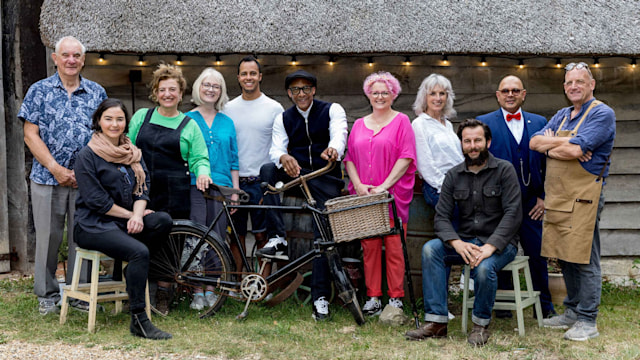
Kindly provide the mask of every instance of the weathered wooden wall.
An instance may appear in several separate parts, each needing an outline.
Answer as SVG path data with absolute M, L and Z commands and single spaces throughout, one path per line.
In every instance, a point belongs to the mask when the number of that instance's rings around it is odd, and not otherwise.
M 522 78 L 528 91 L 524 109 L 550 118 L 560 107 L 569 106 L 562 89 L 564 70 L 556 67 L 554 59 L 540 58 L 527 60 L 522 70 L 513 59 L 488 58 L 488 67 L 479 66 L 479 57 L 450 57 L 450 66 L 443 66 L 439 56 L 412 57 L 410 66 L 402 65 L 404 58 L 399 56 L 377 57 L 373 66 L 369 66 L 365 57 L 338 58 L 334 65 L 329 65 L 325 56 L 298 56 L 299 65 L 292 67 L 287 56 L 260 56 L 263 69 L 262 91 L 280 102 L 287 108 L 292 105 L 284 89 L 284 77 L 296 69 L 303 69 L 318 75 L 317 97 L 329 101 L 338 102 L 344 106 L 351 123 L 371 110 L 362 90 L 362 80 L 373 71 L 390 71 L 398 77 L 403 87 L 402 93 L 395 103 L 395 108 L 415 118 L 411 106 L 422 79 L 434 71 L 451 79 L 456 96 L 455 108 L 458 112 L 457 121 L 489 112 L 498 108 L 494 93 L 501 78 L 507 74 L 514 74 Z M 592 68 L 596 81 L 596 97 L 610 105 L 616 111 L 618 132 L 612 161 L 611 174 L 605 188 L 607 203 L 602 218 L 602 250 L 604 256 L 631 256 L 640 255 L 640 173 L 640 143 L 637 136 L 640 132 L 640 105 L 638 101 L 640 82 L 640 68 L 633 69 L 626 58 L 600 59 L 601 68 Z M 128 76 L 130 69 L 141 69 L 143 81 L 135 86 L 137 108 L 149 106 L 147 84 L 158 61 L 175 62 L 175 55 L 146 57 L 144 66 L 137 65 L 137 56 L 106 55 L 106 60 L 100 64 L 97 54 L 89 54 L 83 75 L 100 83 L 105 87 L 109 96 L 121 98 L 131 105 L 131 87 Z M 224 75 L 231 99 L 241 93 L 236 78 L 239 55 L 224 57 L 222 65 L 214 66 L 214 58 L 183 57 L 182 68 L 190 85 L 205 66 L 213 66 Z M 190 87 L 182 109 L 189 111 Z M 563 65 L 573 60 L 582 61 L 586 59 L 563 59 Z
M 350 123 L 370 112 L 369 104 L 362 91 L 362 80 L 373 71 L 390 71 L 400 79 L 403 90 L 394 107 L 414 118 L 411 108 L 419 85 L 424 77 L 435 71 L 446 76 L 452 81 L 456 96 L 455 107 L 459 114 L 455 122 L 495 110 L 497 105 L 494 92 L 500 79 L 507 74 L 514 74 L 522 78 L 528 91 L 524 109 L 550 118 L 559 108 L 569 105 L 562 91 L 564 70 L 555 67 L 555 60 L 546 58 L 529 59 L 521 70 L 513 59 L 488 58 L 488 67 L 479 66 L 479 57 L 464 56 L 450 57 L 450 65 L 444 67 L 439 56 L 412 57 L 411 66 L 402 65 L 403 57 L 397 56 L 376 57 L 373 66 L 369 66 L 363 57 L 338 58 L 336 64 L 330 66 L 324 56 L 298 56 L 299 65 L 294 66 L 289 63 L 290 57 L 272 55 L 259 57 L 263 67 L 262 91 L 281 102 L 285 108 L 292 106 L 284 89 L 284 77 L 296 69 L 303 69 L 318 75 L 317 98 L 342 104 L 346 110 Z M 595 95 L 616 110 L 618 130 L 610 176 L 605 189 L 607 203 L 601 219 L 603 256 L 614 257 L 637 257 L 640 253 L 640 176 L 640 142 L 636 139 L 640 129 L 640 113 L 637 101 L 640 83 L 640 69 L 633 69 L 626 58 L 601 59 L 602 67 L 592 70 L 597 81 Z M 144 65 L 138 65 L 138 56 L 106 54 L 105 61 L 100 62 L 97 54 L 88 54 L 83 76 L 100 83 L 105 87 L 109 96 L 123 99 L 131 111 L 132 95 L 129 70 L 142 70 L 142 82 L 134 84 L 136 109 L 150 106 L 147 84 L 155 67 L 160 61 L 174 63 L 177 57 L 169 55 L 145 57 Z M 237 63 L 242 55 L 224 56 L 222 65 L 214 65 L 215 58 L 183 57 L 182 67 L 189 84 L 182 110 L 187 111 L 193 108 L 189 103 L 192 83 L 204 67 L 212 66 L 219 70 L 226 78 L 230 99 L 240 94 L 240 89 L 236 81 Z M 433 229 L 429 221 L 413 226 L 413 240 L 410 245 L 412 268 L 419 269 L 419 250 L 422 239 L 430 236 Z M 433 211 L 424 205 L 424 200 L 417 195 L 411 209 L 428 217 Z M 609 271 L 623 277 L 630 267 L 627 262 L 624 266 Z M 563 59 L 563 65 L 573 60 L 582 61 L 586 59 Z M 414 283 L 421 281 L 417 271 Z M 50 64 L 49 73 L 54 71 Z

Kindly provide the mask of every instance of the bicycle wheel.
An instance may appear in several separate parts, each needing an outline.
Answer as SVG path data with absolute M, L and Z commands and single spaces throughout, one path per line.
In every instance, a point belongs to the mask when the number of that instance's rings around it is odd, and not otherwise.
M 325 251 L 329 264 L 330 270 L 334 278 L 334 282 L 336 287 L 338 296 L 343 302 L 352 315 L 357 324 L 361 325 L 365 323 L 365 319 L 358 301 L 357 295 L 351 283 L 351 282 L 343 268 L 339 254 L 335 249 Z
M 203 289 L 205 285 L 195 280 L 181 280 L 182 276 L 200 277 L 212 280 L 233 281 L 234 276 L 228 272 L 234 271 L 230 250 L 224 241 L 215 233 L 211 232 L 203 239 L 207 229 L 203 226 L 187 220 L 175 220 L 167 244 L 150 257 L 149 278 L 177 283 L 178 294 L 182 295 L 190 304 L 195 289 Z M 216 291 L 217 295 L 215 302 L 205 309 L 201 317 L 205 317 L 218 311 L 224 303 L 227 297 Z

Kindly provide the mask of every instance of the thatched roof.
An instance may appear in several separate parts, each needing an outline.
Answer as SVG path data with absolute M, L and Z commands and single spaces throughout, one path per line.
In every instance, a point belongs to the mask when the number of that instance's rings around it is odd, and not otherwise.
M 85 1 L 63 0 L 45 0 L 42 8 L 40 28 L 44 44 L 52 48 L 57 38 L 67 35 L 75 35 L 92 51 L 147 53 L 201 53 L 317 54 L 418 53 L 557 55 L 632 55 L 640 53 L 640 0 L 539 0 L 535 1 L 487 0 L 299 0 L 291 1 L 269 0 L 92 0 Z

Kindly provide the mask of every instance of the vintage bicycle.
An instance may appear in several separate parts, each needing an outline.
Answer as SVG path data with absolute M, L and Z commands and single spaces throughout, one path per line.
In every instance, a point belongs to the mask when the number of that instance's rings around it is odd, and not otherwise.
M 178 293 L 190 299 L 196 287 L 213 286 L 217 295 L 214 305 L 203 311 L 201 318 L 213 315 L 222 307 L 227 297 L 233 294 L 245 300 L 244 310 L 236 318 L 243 319 L 247 317 L 250 303 L 263 300 L 276 282 L 293 277 L 301 280 L 300 271 L 318 256 L 326 256 L 334 282 L 336 294 L 350 312 L 357 324 L 362 325 L 365 320 L 353 286 L 343 267 L 337 247 L 346 242 L 376 236 L 399 233 L 405 243 L 401 220 L 397 216 L 394 199 L 388 194 L 380 194 L 372 198 L 349 196 L 333 199 L 325 202 L 326 210 L 318 209 L 307 185 L 307 181 L 329 172 L 336 164 L 331 162 L 321 169 L 304 174 L 285 184 L 280 182 L 274 186 L 264 184 L 267 193 L 278 194 L 299 186 L 307 202 L 299 206 L 243 205 L 231 205 L 230 196 L 238 193 L 240 203 L 248 201 L 248 195 L 240 190 L 214 185 L 222 195 L 214 199 L 222 202 L 223 207 L 208 227 L 186 220 L 174 220 L 169 241 L 170 246 L 153 256 L 150 263 L 150 276 L 176 282 Z M 310 213 L 321 235 L 309 251 L 285 264 L 264 278 L 261 270 L 248 261 L 235 229 L 230 212 L 232 208 L 274 210 Z M 247 272 L 235 271 L 239 267 L 235 264 L 227 241 L 235 241 L 242 254 L 243 264 Z M 226 216 L 230 230 L 225 240 L 212 230 L 222 216 Z M 413 312 L 417 322 L 417 315 L 410 277 L 408 277 Z M 391 206 L 396 225 L 392 229 L 389 225 L 389 210 Z M 262 267 L 270 259 L 262 258 Z M 380 222 L 374 227 L 372 221 Z M 407 259 L 406 244 L 404 250 Z

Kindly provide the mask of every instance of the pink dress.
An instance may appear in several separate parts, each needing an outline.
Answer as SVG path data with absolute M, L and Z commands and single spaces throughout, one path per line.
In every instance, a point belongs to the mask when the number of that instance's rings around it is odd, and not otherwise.
M 348 151 L 345 157 L 344 162 L 352 162 L 355 166 L 362 183 L 377 186 L 384 182 L 398 159 L 406 158 L 413 159 L 405 173 L 388 191 L 394 195 L 399 216 L 406 225 L 408 221 L 409 205 L 412 200 L 416 168 L 416 156 L 415 136 L 408 116 L 400 112 L 394 119 L 376 134 L 365 126 L 363 118 L 358 119 L 354 124 L 350 133 L 347 144 Z M 350 194 L 357 194 L 353 186 L 350 182 L 348 186 Z
M 348 151 L 344 161 L 353 163 L 363 184 L 378 186 L 386 180 L 397 160 L 409 157 L 412 161 L 404 175 L 388 190 L 395 198 L 398 215 L 402 220 L 405 236 L 408 219 L 409 205 L 412 199 L 416 168 L 416 157 L 415 136 L 408 117 L 400 112 L 394 119 L 376 134 L 366 127 L 362 118 L 357 120 L 353 126 L 347 142 Z M 385 257 L 387 273 L 388 295 L 392 298 L 404 298 L 404 259 L 401 242 L 400 234 L 362 240 L 365 280 L 368 296 L 375 297 L 382 296 L 381 258 L 383 241 L 385 245 Z M 349 189 L 351 194 L 357 193 L 350 182 Z M 391 225 L 393 226 L 393 215 L 390 208 Z

